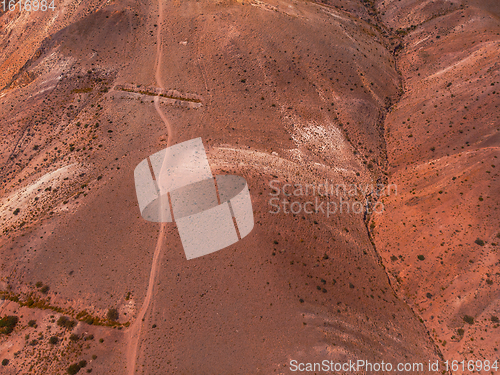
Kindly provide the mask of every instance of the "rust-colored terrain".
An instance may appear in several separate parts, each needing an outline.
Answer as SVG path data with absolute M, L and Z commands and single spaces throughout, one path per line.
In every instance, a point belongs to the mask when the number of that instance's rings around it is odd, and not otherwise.
M 77 1 L 69 0 L 46 12 L 4 11 L 0 16 L 0 317 L 17 316 L 12 332 L 0 329 L 0 374 L 65 374 L 69 372 L 109 374 L 291 374 L 290 362 L 355 361 L 426 364 L 438 360 L 498 359 L 500 247 L 498 163 L 500 86 L 499 67 L 500 9 L 496 1 L 291 1 Z M 226 249 L 187 262 L 175 224 L 150 223 L 141 218 L 136 199 L 133 170 L 140 161 L 163 148 L 201 136 L 214 174 L 237 174 L 248 180 L 256 226 L 248 236 Z M 303 204 L 314 199 L 362 206 L 360 212 L 271 213 L 272 180 L 285 184 L 391 185 L 397 190 L 385 195 L 362 190 L 346 195 L 280 197 Z M 364 213 L 377 202 L 385 208 L 378 213 Z M 427 368 L 417 373 L 435 373 Z
M 377 6 L 384 20 L 403 37 L 403 48 L 396 57 L 404 80 L 404 93 L 397 105 L 392 108 L 386 119 L 386 134 L 390 180 L 398 186 L 399 196 L 387 200 L 387 212 L 376 220 L 375 241 L 397 292 L 422 318 L 445 357 L 451 360 L 497 360 L 500 340 L 498 316 L 500 312 L 498 297 L 500 289 L 499 161 L 500 131 L 500 48 L 500 4 L 492 1 L 470 1 L 427 4 L 423 6 L 417 1 L 406 1 L 400 10 L 388 1 Z M 474 318 L 474 324 L 466 323 L 466 315 Z M 426 259 L 418 260 L 420 254 Z

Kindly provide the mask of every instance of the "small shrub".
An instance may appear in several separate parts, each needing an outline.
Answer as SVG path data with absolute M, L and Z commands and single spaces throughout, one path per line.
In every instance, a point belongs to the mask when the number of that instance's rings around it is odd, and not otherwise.
M 59 341 L 58 337 L 56 336 L 52 336 L 51 338 L 50 336 L 49 343 L 53 345 L 54 345 L 58 343 Z
M 57 324 L 57 325 L 63 327 L 67 329 L 72 329 L 76 324 L 77 323 L 73 320 L 70 320 L 69 318 L 65 316 L 62 316 L 58 319 Z
M 397 256 L 393 255 L 391 255 L 390 259 L 394 262 L 398 260 Z
M 80 337 L 76 334 L 75 335 L 74 333 L 70 335 L 69 339 L 72 341 L 78 341 Z
M 417 258 L 421 261 L 425 260 L 425 256 L 423 255 L 418 255 Z
M 491 316 L 491 321 L 495 323 L 498 323 L 499 322 L 499 318 L 496 316 Z
M 85 341 L 92 340 L 94 339 L 94 335 L 92 334 L 89 335 L 84 338 Z
M 478 237 L 475 241 L 476 244 L 480 246 L 484 246 L 485 242 L 484 244 L 484 241 L 479 238 Z
M 458 335 L 463 336 L 464 334 L 464 329 L 460 328 L 457 330 Z
M 40 290 L 43 294 L 47 294 L 49 290 L 50 289 L 48 285 L 44 285 Z
M 9 364 L 9 360 L 7 359 L 3 359 L 2 362 L 2 366 L 7 366 Z
M 77 374 L 80 370 L 80 367 L 78 363 L 77 363 L 70 365 L 67 370 L 67 372 L 69 375 L 73 375 Z
M 471 325 L 474 324 L 474 317 L 467 315 L 466 314 L 463 318 L 464 322 L 465 322 Z
M 6 316 L 1 319 L 0 320 L 0 334 L 10 334 L 14 329 L 18 322 L 18 317 L 16 316 Z
M 40 281 L 39 281 L 34 285 L 38 288 L 39 288 L 43 286 L 43 283 Z
M 426 292 L 426 297 L 430 299 L 431 298 L 434 296 L 432 294 L 428 292 L 427 294 Z
M 99 340 L 99 343 L 103 343 L 104 341 L 103 337 L 102 339 L 101 337 Z
M 109 320 L 114 321 L 118 320 L 119 315 L 117 310 L 114 308 L 110 308 L 107 313 L 107 317 Z
M 492 285 L 493 284 L 493 280 L 489 279 L 486 279 L 486 282 L 488 285 Z
M 83 368 L 86 367 L 87 363 L 87 362 L 86 360 L 82 360 L 77 364 L 81 367 L 79 368 Z
M 68 320 L 68 317 L 64 316 L 61 316 L 57 321 L 57 323 L 56 323 L 58 326 L 65 327 Z
M 28 326 L 31 327 L 35 327 L 37 326 L 36 321 L 37 320 L 31 320 L 28 322 Z

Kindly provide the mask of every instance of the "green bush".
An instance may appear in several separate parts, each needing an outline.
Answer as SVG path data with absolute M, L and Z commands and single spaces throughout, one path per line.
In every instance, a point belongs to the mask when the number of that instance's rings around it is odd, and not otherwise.
M 51 338 L 50 336 L 49 343 L 53 345 L 54 345 L 58 343 L 59 341 L 58 337 L 56 336 L 52 336 Z
M 31 327 L 35 327 L 37 326 L 36 321 L 37 320 L 31 320 L 28 322 L 28 326 Z
M 9 364 L 9 360 L 7 359 L 3 359 L 2 362 L 2 366 L 7 366 Z
M 480 246 L 484 246 L 485 245 L 484 241 L 478 238 L 475 240 L 475 243 Z
M 423 255 L 418 255 L 417 258 L 421 261 L 425 260 L 425 256 Z

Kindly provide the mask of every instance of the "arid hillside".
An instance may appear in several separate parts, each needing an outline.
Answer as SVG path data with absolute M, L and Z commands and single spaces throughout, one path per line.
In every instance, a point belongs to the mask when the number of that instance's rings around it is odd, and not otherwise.
M 398 3 L 385 1 L 377 5 L 382 17 L 402 38 L 402 47 L 396 59 L 404 81 L 404 94 L 385 119 L 390 182 L 398 185 L 398 195 L 387 200 L 385 213 L 375 220 L 375 241 L 399 296 L 410 304 L 421 316 L 446 358 L 461 360 L 498 360 L 499 337 L 498 332 L 500 265 L 499 184 L 500 106 L 500 36 L 500 7 L 496 1 L 462 1 L 425 3 L 409 1 Z
M 11 333 L 0 333 L 0 360 L 7 359 L 2 374 L 88 372 L 100 374 L 248 374 L 290 373 L 290 362 L 369 360 L 373 362 L 412 363 L 464 357 L 464 351 L 492 358 L 496 348 L 494 323 L 498 270 L 498 184 L 495 164 L 498 136 L 498 14 L 493 3 L 436 2 L 422 8 L 422 2 L 300 1 L 127 1 L 58 3 L 53 13 L 6 11 L 0 17 L 0 133 L 0 288 L 0 318 L 7 315 L 19 317 Z M 210 255 L 187 261 L 175 224 L 148 223 L 140 215 L 134 185 L 134 167 L 146 157 L 168 146 L 201 136 L 214 174 L 236 174 L 248 180 L 256 225 L 251 233 L 238 243 Z M 364 213 L 377 202 L 377 194 L 364 189 L 349 194 L 279 195 L 279 200 L 302 205 L 317 200 L 350 207 L 342 212 L 273 212 L 274 186 L 325 184 L 345 186 L 397 185 L 397 194 L 382 198 L 386 209 L 380 214 Z M 466 314 L 476 319 L 460 336 L 457 332 Z

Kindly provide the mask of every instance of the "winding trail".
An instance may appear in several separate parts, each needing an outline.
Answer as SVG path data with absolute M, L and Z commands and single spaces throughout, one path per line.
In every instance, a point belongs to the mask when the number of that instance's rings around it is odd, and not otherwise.
M 139 348 L 139 343 L 142 331 L 143 321 L 150 306 L 153 294 L 155 281 L 156 281 L 159 267 L 159 260 L 166 231 L 166 223 L 161 223 L 158 237 L 153 257 L 148 286 L 145 298 L 137 316 L 135 320 L 131 325 L 127 333 L 127 337 L 128 345 L 126 354 L 127 364 L 127 374 L 131 375 L 135 374 L 136 365 Z M 162 0 L 159 0 L 159 16 L 157 32 L 157 42 L 156 61 L 155 76 L 157 84 L 163 91 L 164 87 L 161 75 L 161 65 L 163 48 L 162 43 L 161 32 L 163 20 L 163 7 Z M 167 147 L 172 146 L 173 136 L 173 132 L 172 127 L 166 116 L 162 111 L 160 107 L 160 97 L 159 95 L 154 98 L 154 105 L 157 112 L 166 127 L 167 133 Z M 165 159 L 162 164 L 165 165 Z

